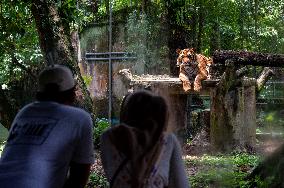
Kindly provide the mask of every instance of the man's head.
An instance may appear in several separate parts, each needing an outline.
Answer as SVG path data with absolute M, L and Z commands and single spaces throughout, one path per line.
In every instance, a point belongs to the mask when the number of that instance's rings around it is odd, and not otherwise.
M 37 99 L 41 101 L 54 101 L 62 103 L 69 103 L 74 101 L 75 97 L 75 81 L 72 73 L 70 69 L 65 66 L 61 65 L 53 65 L 47 67 L 41 72 L 40 73 L 38 79 L 38 88 Z

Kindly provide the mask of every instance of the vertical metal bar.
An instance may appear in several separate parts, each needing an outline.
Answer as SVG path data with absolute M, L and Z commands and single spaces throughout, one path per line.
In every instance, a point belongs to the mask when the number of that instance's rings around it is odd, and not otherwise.
M 109 104 L 109 109 L 108 116 L 110 125 L 112 125 L 112 67 L 113 69 L 112 64 L 111 56 L 112 48 L 112 0 L 110 0 L 109 3 L 109 72 Z

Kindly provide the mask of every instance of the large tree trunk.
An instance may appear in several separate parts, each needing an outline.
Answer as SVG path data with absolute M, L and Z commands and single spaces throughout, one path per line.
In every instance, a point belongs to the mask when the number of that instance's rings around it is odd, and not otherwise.
M 239 27 L 240 39 L 239 38 L 240 44 L 240 48 L 243 49 L 244 47 L 244 43 L 245 39 L 244 38 L 245 34 L 244 25 L 244 20 L 245 14 L 244 3 L 243 1 L 245 0 L 240 0 L 239 3 L 239 8 L 240 14 L 239 12 L 238 23 Z
M 179 72 L 178 74 L 179 69 L 176 66 L 176 60 L 177 56 L 176 49 L 178 48 L 182 49 L 187 47 L 186 40 L 185 42 L 186 36 L 186 34 L 184 28 L 176 23 L 176 16 L 175 18 L 176 13 L 175 11 L 179 6 L 183 6 L 184 4 L 176 2 L 172 1 L 174 2 L 168 2 L 166 7 L 167 9 L 168 15 L 167 13 L 167 18 L 168 24 L 167 22 L 168 28 L 168 45 L 169 49 L 170 67 L 170 74 L 174 76 L 178 76 Z
M 36 25 L 38 31 L 40 42 L 41 49 L 48 65 L 55 64 L 62 64 L 66 65 L 71 68 L 74 74 L 77 78 L 78 85 L 78 89 L 77 96 L 79 96 L 77 101 L 79 106 L 85 109 L 90 112 L 93 112 L 92 103 L 90 96 L 79 70 L 78 63 L 76 60 L 76 55 L 72 49 L 71 42 L 71 34 L 65 31 L 69 31 L 69 28 L 66 28 L 68 23 L 62 21 L 61 15 L 65 15 L 60 13 L 56 6 L 55 1 L 43 1 L 33 0 L 31 8 L 32 13 L 35 19 Z
M 16 114 L 16 111 L 11 104 L 11 102 L 8 97 L 6 92 L 0 87 L 0 119 L 1 123 L 5 128 L 9 129 Z
M 199 9 L 198 14 L 198 29 L 197 42 L 197 46 L 195 46 L 196 49 L 198 53 L 201 53 L 202 42 L 202 38 L 204 23 L 204 14 L 203 9 L 204 11 L 203 7 L 204 9 L 203 5 L 203 1 L 198 1 L 199 4 L 198 5 Z
M 213 30 L 211 34 L 210 41 L 210 49 L 209 54 L 212 55 L 215 50 L 220 49 L 220 34 L 219 23 L 216 21 L 214 21 L 212 26 L 212 30 Z
M 188 21 L 188 25 L 192 26 L 191 27 L 191 28 L 188 35 L 189 35 L 189 40 L 187 42 L 188 47 L 192 47 L 197 48 L 195 47 L 199 44 L 197 44 L 197 31 L 198 19 L 197 21 L 198 16 L 198 12 L 197 7 L 198 7 L 197 3 L 198 5 L 198 0 L 195 0 L 194 2 L 194 6 L 192 12 L 192 18 L 187 20 Z
M 213 148 L 217 151 L 229 152 L 235 149 L 238 149 L 244 151 L 250 151 L 254 148 L 255 144 L 256 119 L 255 106 L 255 80 L 245 79 L 239 77 L 241 71 L 237 71 L 235 66 L 231 65 L 226 67 L 225 73 L 223 74 L 221 79 L 216 88 L 214 88 L 211 94 L 211 102 L 210 137 Z

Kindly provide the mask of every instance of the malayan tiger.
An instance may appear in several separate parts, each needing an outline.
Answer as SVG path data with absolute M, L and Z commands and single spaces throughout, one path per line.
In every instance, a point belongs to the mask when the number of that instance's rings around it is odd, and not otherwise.
M 179 65 L 180 69 L 179 77 L 183 84 L 183 88 L 185 92 L 192 90 L 192 82 L 193 84 L 193 90 L 197 92 L 198 92 L 202 89 L 201 81 L 207 79 L 209 72 L 209 68 L 210 66 L 213 62 L 211 58 L 208 58 L 201 54 L 199 54 L 195 53 L 195 49 L 193 48 L 188 48 L 181 50 L 182 49 L 177 49 L 176 51 L 178 55 L 177 61 L 177 65 L 178 67 Z

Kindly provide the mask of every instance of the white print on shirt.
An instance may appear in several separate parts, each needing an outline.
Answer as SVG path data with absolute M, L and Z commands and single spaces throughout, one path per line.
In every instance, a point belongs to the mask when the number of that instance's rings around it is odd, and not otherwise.
M 48 136 L 53 128 L 54 128 L 58 121 L 59 120 L 48 118 L 44 118 L 24 117 L 22 118 L 17 120 L 12 127 L 12 129 L 8 138 L 7 143 L 9 145 L 23 145 L 27 144 L 32 145 L 41 145 L 45 140 Z

